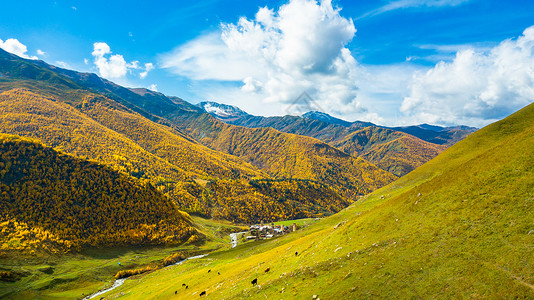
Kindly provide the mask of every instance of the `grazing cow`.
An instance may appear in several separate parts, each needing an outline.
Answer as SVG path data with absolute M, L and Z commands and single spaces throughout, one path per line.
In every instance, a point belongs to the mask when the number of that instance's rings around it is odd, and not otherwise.
M 186 285 L 185 289 L 188 289 L 188 285 Z
M 211 269 L 209 269 L 208 272 L 209 274 L 211 271 Z
M 218 273 L 219 276 L 220 274 L 220 272 L 216 272 Z
M 251 281 L 251 282 L 253 286 L 257 284 L 257 278 L 255 278 L 255 279 Z
M 186 286 L 185 282 L 184 284 L 183 282 L 182 286 Z
M 177 293 L 177 291 L 175 291 L 175 296 Z
M 295 254 L 295 256 L 298 256 L 298 251 L 296 251 Z
M 265 268 L 265 273 L 269 272 L 270 271 L 270 267 L 269 266 L 266 270 Z
M 206 295 L 206 291 L 204 291 L 200 293 L 200 296 Z

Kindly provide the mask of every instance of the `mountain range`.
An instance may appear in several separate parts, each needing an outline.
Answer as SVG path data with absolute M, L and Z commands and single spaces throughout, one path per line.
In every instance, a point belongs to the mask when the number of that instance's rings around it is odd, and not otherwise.
M 0 49 L 0 132 L 33 138 L 59 151 L 110 166 L 115 170 L 152 185 L 173 200 L 179 208 L 189 213 L 239 222 L 252 222 L 328 215 L 336 212 L 361 196 L 394 180 L 395 176 L 360 158 L 353 157 L 316 139 L 284 133 L 271 129 L 249 129 L 220 122 L 199 108 L 181 99 L 142 89 L 127 89 L 94 75 L 58 68 L 39 61 L 25 60 Z M 249 182 L 254 179 L 275 180 L 276 184 L 267 185 L 274 190 L 260 190 Z M 286 189 L 294 192 L 281 195 Z
M 354 121 L 350 122 L 333 117 L 325 113 L 314 111 L 308 112 L 300 116 L 264 117 L 251 115 L 236 107 L 212 102 L 202 102 L 197 105 L 214 117 L 226 123 L 251 128 L 259 128 L 270 127 L 283 132 L 312 137 L 320 140 L 350 155 L 363 158 L 383 169 L 399 176 L 403 176 L 437 155 L 449 146 L 464 138 L 476 130 L 475 128 L 463 126 L 447 127 L 433 126 L 425 124 L 405 127 L 392 127 L 378 126 L 369 122 Z

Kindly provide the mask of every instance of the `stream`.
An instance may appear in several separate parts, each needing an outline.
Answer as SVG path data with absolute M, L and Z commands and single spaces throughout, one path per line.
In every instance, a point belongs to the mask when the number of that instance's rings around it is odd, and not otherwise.
M 229 234 L 231 239 L 231 248 L 233 248 L 237 246 L 238 242 L 238 235 L 248 233 L 248 231 L 244 231 L 244 232 L 233 233 Z
M 115 289 L 123 284 L 127 278 L 121 278 L 123 279 L 119 279 L 115 280 L 111 287 L 101 290 L 84 298 L 83 299 L 83 300 L 92 299 L 96 297 L 104 294 L 110 291 Z M 246 231 L 242 232 L 233 233 L 229 234 L 229 235 L 231 239 L 231 248 L 233 248 L 237 246 L 238 242 L 238 236 L 242 234 L 245 234 L 249 231 Z M 171 265 L 167 266 L 167 267 L 181 264 L 188 260 L 201 258 L 206 256 L 208 254 L 204 254 L 202 255 L 194 256 L 190 257 Z
M 127 278 L 123 278 L 115 280 L 111 287 L 101 290 L 82 299 L 84 300 L 91 299 L 106 293 L 110 291 L 115 289 L 123 284 Z M 202 254 L 204 255 L 199 255 L 190 257 L 178 262 L 171 265 L 164 267 L 168 267 L 178 265 L 183 263 L 188 260 L 196 259 L 204 257 L 209 254 Z

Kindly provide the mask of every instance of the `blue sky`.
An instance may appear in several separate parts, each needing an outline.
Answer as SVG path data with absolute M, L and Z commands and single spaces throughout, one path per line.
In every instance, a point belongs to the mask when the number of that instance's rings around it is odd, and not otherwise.
M 308 93 L 321 109 L 328 113 L 349 120 L 364 120 L 387 125 L 429 123 L 445 125 L 460 124 L 482 126 L 501 118 L 532 102 L 534 97 L 534 1 L 453 0 L 329 1 L 294 0 L 288 1 L 59 1 L 21 1 L 4 1 L 0 13 L 0 47 L 28 58 L 39 58 L 51 64 L 86 72 L 93 72 L 120 84 L 133 87 L 146 87 L 194 102 L 209 100 L 236 105 L 250 113 L 260 115 L 284 115 L 302 92 Z

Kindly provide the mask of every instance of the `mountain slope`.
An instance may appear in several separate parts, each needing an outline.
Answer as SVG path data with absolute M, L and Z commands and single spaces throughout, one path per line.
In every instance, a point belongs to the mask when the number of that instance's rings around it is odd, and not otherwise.
M 73 81 L 77 85 L 105 95 L 109 100 L 113 100 L 123 105 L 123 108 L 178 131 L 184 132 L 210 148 L 239 157 L 278 179 L 283 178 L 292 178 L 316 180 L 326 183 L 344 196 L 350 198 L 367 193 L 392 181 L 396 177 L 361 159 L 355 159 L 319 141 L 270 130 L 252 130 L 225 124 L 204 113 L 202 109 L 177 98 L 167 97 L 162 94 L 140 89 L 127 89 L 100 78 L 93 74 L 86 74 L 54 67 L 38 61 L 38 69 L 45 67 L 46 71 L 66 77 L 66 81 Z M 93 118 L 115 131 L 119 129 L 109 124 L 116 118 L 100 118 L 101 112 L 88 114 Z M 136 131 L 136 125 L 118 132 L 132 138 L 126 131 Z M 148 145 L 144 145 L 137 139 L 133 140 L 149 151 Z M 77 108 L 83 111 L 85 106 L 78 101 Z M 185 165 L 184 167 L 196 168 L 197 164 Z M 256 170 L 258 175 L 263 175 L 261 171 Z M 190 200 L 196 198 L 185 195 Z M 241 139 L 247 142 L 236 143 Z M 275 145 L 284 147 L 275 149 Z M 144 134 L 137 136 L 144 139 Z M 174 152 L 168 151 L 169 156 Z
M 403 132 L 377 126 L 371 123 L 361 122 L 350 123 L 319 112 L 308 112 L 301 117 L 295 116 L 271 117 L 264 117 L 248 115 L 235 115 L 231 118 L 222 118 L 212 113 L 216 118 L 226 123 L 252 128 L 259 128 L 270 127 L 283 132 L 313 137 L 356 157 L 360 157 L 397 176 L 403 176 L 442 152 L 446 147 L 441 145 L 430 143 Z M 440 133 L 431 131 L 434 136 Z
M 337 118 L 333 117 L 325 113 L 317 111 L 309 111 L 311 112 L 304 113 L 301 118 L 316 120 L 331 124 L 338 125 L 346 127 L 350 127 L 353 123 Z M 359 123 L 363 126 L 362 127 L 375 125 L 374 124 L 370 123 Z
M 349 134 L 340 141 L 331 142 L 331 145 L 349 154 L 363 158 L 383 169 L 388 171 L 398 176 L 402 176 L 435 157 L 445 149 L 445 146 L 433 144 L 424 141 L 408 134 L 379 127 L 370 126 L 353 132 Z
M 151 183 L 168 195 L 183 209 L 192 213 L 222 218 L 240 222 L 255 222 L 262 219 L 271 221 L 283 218 L 310 217 L 322 215 L 326 211 L 319 209 L 303 214 L 303 206 L 294 211 L 292 202 L 271 204 L 273 200 L 248 184 L 248 180 L 256 176 L 267 177 L 264 173 L 232 156 L 222 154 L 195 143 L 188 142 L 167 127 L 153 123 L 136 114 L 114 109 L 103 99 L 88 96 L 82 101 L 79 111 L 69 105 L 46 98 L 24 90 L 10 90 L 0 94 L 0 132 L 18 134 L 38 139 L 55 148 L 75 155 L 111 165 L 117 170 Z M 331 207 L 337 209 L 326 212 L 330 214 L 350 204 L 349 200 L 330 196 L 331 191 L 325 186 L 317 186 L 316 194 L 320 199 L 332 199 Z M 253 203 L 257 206 L 265 207 L 252 214 L 245 213 L 245 208 Z M 213 190 L 212 186 L 227 187 L 210 197 L 201 196 Z M 237 215 L 227 213 L 231 207 L 240 207 L 243 211 L 236 211 Z M 198 183 L 205 180 L 215 183 L 205 187 Z M 241 190 L 238 200 L 231 197 L 236 190 Z M 297 183 L 288 181 L 287 186 L 297 188 Z
M 476 130 L 476 128 L 465 126 L 443 127 L 429 125 L 425 124 L 420 125 L 401 127 L 395 127 L 391 128 L 391 129 L 403 132 L 417 137 L 425 141 L 436 144 L 441 145 L 445 145 L 450 146 L 461 140 Z
M 203 144 L 211 148 L 240 157 L 277 178 L 293 178 L 317 180 L 332 187 L 346 197 L 352 198 L 365 194 L 394 180 L 395 176 L 382 170 L 360 158 L 355 158 L 320 141 L 312 138 L 284 133 L 270 128 L 263 128 L 253 129 L 226 124 L 207 114 L 199 115 L 195 113 L 188 114 L 180 113 L 170 121 Z
M 180 131 L 171 121 L 155 114 L 165 112 L 162 116 L 176 112 L 203 115 L 202 110 L 180 99 L 141 89 L 126 89 L 91 74 L 85 74 L 53 67 L 41 62 L 25 60 L 0 50 L 0 94 L 0 132 L 32 137 L 48 145 L 73 155 L 110 165 L 116 170 L 150 183 L 170 197 L 182 210 L 207 217 L 229 218 L 233 221 L 246 222 L 257 222 L 262 219 L 268 221 L 303 216 L 308 217 L 328 215 L 351 203 L 351 199 L 339 197 L 340 192 L 317 182 L 312 186 L 316 192 L 304 187 L 298 181 L 286 180 L 285 185 L 290 189 L 303 190 L 305 194 L 314 195 L 319 199 L 301 199 L 296 193 L 284 201 L 274 201 L 275 191 L 261 191 L 250 185 L 249 180 L 255 178 L 270 178 L 268 174 L 237 157 L 207 148 Z M 326 211 L 313 203 L 327 200 L 333 201 Z M 246 213 L 247 206 L 262 207 L 258 212 Z M 240 207 L 242 211 L 229 213 L 233 207 Z M 365 188 L 369 188 L 367 183 L 361 183 Z M 27 70 L 21 73 L 17 68 Z M 358 189 L 352 193 L 362 193 Z
M 112 297 L 120 293 L 126 298 L 145 298 L 166 296 L 177 291 L 179 297 L 189 297 L 204 290 L 212 299 L 258 297 L 311 298 L 313 294 L 325 299 L 354 298 L 534 298 L 534 209 L 534 122 L 534 103 L 507 118 L 479 130 L 414 171 L 359 201 L 341 212 L 295 234 L 252 246 L 245 246 L 211 255 L 209 259 L 200 260 L 158 272 L 138 280 L 132 280 L 108 295 Z M 221 276 L 205 276 L 207 268 L 217 270 Z M 187 280 L 190 290 L 181 289 L 176 285 Z M 249 283 L 256 277 L 259 285 L 253 286 Z
M 201 108 L 205 111 L 218 119 L 228 123 L 234 120 L 248 116 L 248 114 L 237 107 L 229 105 L 221 104 L 215 102 L 205 101 L 197 104 L 197 106 Z
M 72 157 L 58 152 L 37 142 L 15 136 L 0 134 L 0 218 L 2 247 L 1 251 L 3 256 L 12 251 L 39 251 L 64 252 L 89 246 L 145 245 L 154 244 L 182 243 L 197 232 L 191 227 L 191 220 L 188 215 L 177 210 L 173 203 L 150 185 L 146 185 L 101 165 Z

